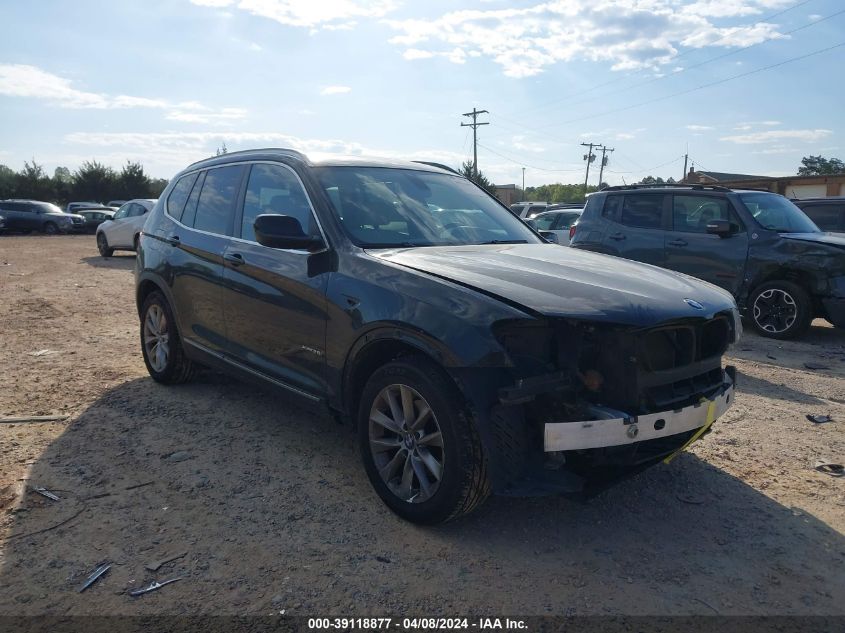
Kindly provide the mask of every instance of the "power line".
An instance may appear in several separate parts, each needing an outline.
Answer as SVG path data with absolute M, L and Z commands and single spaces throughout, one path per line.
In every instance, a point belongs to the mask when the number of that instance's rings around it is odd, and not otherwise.
M 772 19 L 807 4 L 813 0 L 802 0 L 802 1 L 784 9 L 760 19 L 752 23 L 741 26 L 736 30 L 719 38 L 708 44 L 709 46 L 713 46 L 725 40 L 732 35 L 736 34 L 738 30 L 751 29 Z M 520 111 L 520 114 L 523 114 L 548 107 L 572 98 L 574 96 L 582 95 L 612 84 L 617 83 L 618 79 L 613 79 L 583 90 L 578 93 L 564 97 Z M 673 62 L 699 49 L 690 48 L 673 58 Z M 574 105 L 585 101 L 580 102 L 568 102 L 567 105 Z M 591 98 L 586 101 L 594 100 Z
M 481 143 L 478 143 L 479 146 L 494 154 L 515 164 L 546 172 L 566 173 L 573 172 L 580 172 L 581 168 L 573 169 L 552 169 L 536 166 L 517 159 L 512 156 L 508 156 L 497 151 Z
M 619 108 L 560 122 L 561 125 L 592 119 L 629 110 L 654 103 L 719 85 L 724 83 L 783 66 L 787 64 L 805 59 L 845 46 L 845 41 L 837 44 L 802 55 L 787 59 L 783 61 L 767 66 L 759 68 L 688 89 Z

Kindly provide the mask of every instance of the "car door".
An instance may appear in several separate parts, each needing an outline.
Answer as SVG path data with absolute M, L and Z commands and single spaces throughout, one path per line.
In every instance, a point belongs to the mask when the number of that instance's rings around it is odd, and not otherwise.
M 749 244 L 747 231 L 733 209 L 730 201 L 725 196 L 697 193 L 675 193 L 672 197 L 672 228 L 666 235 L 666 268 L 691 275 L 719 286 L 736 295 L 739 291 L 743 279 Z M 729 236 L 723 237 L 706 232 L 707 223 L 712 220 L 728 220 L 733 229 Z
M 6 230 L 25 230 L 25 220 L 21 208 L 21 203 L 5 202 L 0 204 L 0 213 L 5 219 Z
M 223 305 L 223 255 L 231 238 L 237 201 L 240 195 L 245 168 L 242 164 L 213 167 L 198 174 L 187 174 L 175 185 L 166 202 L 166 213 L 177 221 L 164 237 L 173 250 L 169 258 L 172 294 L 183 338 L 187 344 L 219 354 L 224 354 L 228 348 Z
M 134 203 L 126 203 L 120 207 L 112 219 L 112 224 L 105 229 L 109 245 L 113 247 L 128 247 L 131 243 L 131 229 L 128 223 L 131 213 L 134 207 Z
M 669 197 L 663 193 L 637 193 L 607 196 L 602 214 L 608 223 L 603 240 L 604 251 L 610 254 L 641 262 L 662 266 L 665 262 L 664 241 L 668 220 L 667 201 Z
M 237 361 L 296 390 L 317 396 L 325 393 L 326 290 L 329 272 L 315 272 L 313 264 L 322 255 L 300 250 L 285 250 L 266 247 L 256 242 L 253 226 L 255 218 L 262 213 L 289 215 L 299 220 L 304 232 L 321 235 L 311 204 L 300 180 L 291 167 L 278 163 L 255 163 L 250 168 L 243 203 L 237 218 L 235 237 L 226 248 L 223 267 L 225 315 L 230 354 Z

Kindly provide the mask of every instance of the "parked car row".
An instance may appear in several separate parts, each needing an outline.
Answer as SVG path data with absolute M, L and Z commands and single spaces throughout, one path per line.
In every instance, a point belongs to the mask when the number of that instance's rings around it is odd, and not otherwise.
M 670 269 L 705 280 L 730 292 L 761 335 L 779 339 L 797 338 L 805 332 L 814 318 L 825 318 L 837 327 L 845 328 L 845 234 L 822 232 L 804 212 L 783 196 L 765 191 L 728 189 L 723 187 L 698 185 L 644 186 L 633 185 L 608 188 L 589 197 L 583 214 L 573 228 L 571 245 L 575 248 L 618 256 Z
M 27 233 L 36 231 L 51 235 L 81 230 L 85 223 L 85 219 L 80 215 L 64 213 L 57 205 L 49 203 L 31 200 L 14 200 L 0 200 L 0 214 L 4 219 L 4 231 L 11 231 Z

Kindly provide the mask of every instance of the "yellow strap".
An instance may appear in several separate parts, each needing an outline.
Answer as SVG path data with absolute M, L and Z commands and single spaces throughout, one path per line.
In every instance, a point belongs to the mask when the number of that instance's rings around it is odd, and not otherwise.
M 713 400 L 709 402 L 707 411 L 706 422 L 687 442 L 676 451 L 668 456 L 663 460 L 664 464 L 668 464 L 678 455 L 690 446 L 694 442 L 700 438 L 710 427 L 715 420 L 716 402 L 717 401 Z M 702 399 L 702 403 L 706 400 Z

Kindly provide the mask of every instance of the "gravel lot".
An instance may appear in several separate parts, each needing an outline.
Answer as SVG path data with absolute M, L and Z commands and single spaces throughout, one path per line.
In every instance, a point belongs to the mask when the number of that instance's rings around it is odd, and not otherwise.
M 351 433 L 324 413 L 307 410 L 277 396 L 208 371 L 190 385 L 172 388 L 156 385 L 147 375 L 139 352 L 131 253 L 99 258 L 92 237 L 0 236 L 0 416 L 67 414 L 65 422 L 0 425 L 0 614 L 268 614 L 278 612 L 313 615 L 603 614 L 845 614 L 845 481 L 814 471 L 816 459 L 845 461 L 845 334 L 817 320 L 807 340 L 782 344 L 747 333 L 730 358 L 741 374 L 736 404 L 710 434 L 669 466 L 660 465 L 584 504 L 557 498 L 525 499 L 493 498 L 473 516 L 437 529 L 415 527 L 392 516 L 372 491 L 352 445 Z M 83 594 L 76 591 L 88 573 L 104 560 L 114 563 L 108 574 Z M 184 579 L 138 599 L 127 596 L 128 589 L 178 576 Z M 807 413 L 830 414 L 836 421 L 816 426 L 804 417 Z M 31 490 L 44 485 L 62 499 L 53 502 Z M 151 571 L 144 566 L 184 552 L 184 556 Z

